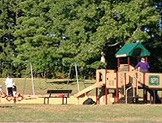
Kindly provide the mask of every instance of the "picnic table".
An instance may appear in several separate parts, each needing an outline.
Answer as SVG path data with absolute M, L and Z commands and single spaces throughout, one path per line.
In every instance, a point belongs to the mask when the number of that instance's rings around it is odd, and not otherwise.
M 72 90 L 62 90 L 64 89 L 58 90 L 59 89 L 55 90 L 47 90 L 47 94 L 49 94 L 49 96 L 44 97 L 44 104 L 49 104 L 49 99 L 52 98 L 61 98 L 62 100 L 62 104 L 67 104 L 67 97 L 68 99 L 71 92 L 72 94 Z

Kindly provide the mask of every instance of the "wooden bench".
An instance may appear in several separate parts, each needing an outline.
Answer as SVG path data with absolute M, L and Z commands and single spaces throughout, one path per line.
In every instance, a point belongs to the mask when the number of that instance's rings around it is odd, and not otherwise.
M 49 96 L 48 97 L 44 97 L 44 104 L 49 104 L 49 99 L 52 98 L 62 98 L 62 104 L 67 104 L 67 97 L 68 99 L 71 92 L 72 94 L 72 90 L 47 90 L 47 94 L 49 94 Z M 65 99 L 65 100 L 64 101 L 64 99 Z

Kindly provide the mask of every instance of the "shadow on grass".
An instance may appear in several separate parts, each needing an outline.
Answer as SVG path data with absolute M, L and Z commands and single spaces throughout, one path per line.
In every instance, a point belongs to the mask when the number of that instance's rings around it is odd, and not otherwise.
M 67 80 L 63 80 L 61 81 L 55 81 L 47 82 L 48 84 L 52 84 L 50 83 L 55 84 L 65 84 L 70 83 L 68 84 L 72 83 L 77 82 L 73 80 L 69 80 L 69 83 Z

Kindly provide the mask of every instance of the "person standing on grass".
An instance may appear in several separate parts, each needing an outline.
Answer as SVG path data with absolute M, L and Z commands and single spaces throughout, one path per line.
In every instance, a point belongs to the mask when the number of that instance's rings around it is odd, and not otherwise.
M 138 64 L 133 68 L 136 69 L 140 68 L 140 72 L 145 73 L 149 72 L 150 67 L 148 63 L 148 62 L 145 61 L 145 58 L 141 58 L 141 60 L 142 61 L 138 62 Z
M 7 75 L 9 76 L 7 77 L 5 83 L 7 90 L 7 95 L 10 96 L 8 95 L 13 96 L 13 82 L 14 84 L 12 77 L 11 79 L 11 75 Z

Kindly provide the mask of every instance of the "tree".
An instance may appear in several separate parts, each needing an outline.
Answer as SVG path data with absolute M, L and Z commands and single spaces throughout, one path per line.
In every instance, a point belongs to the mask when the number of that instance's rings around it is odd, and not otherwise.
M 0 43 L 0 48 L 3 53 L 0 54 L 1 61 L 11 61 L 16 63 L 25 62 L 30 62 L 34 64 L 34 69 L 36 73 L 42 73 L 47 69 L 50 77 L 54 76 L 58 72 L 62 71 L 63 65 L 67 66 L 65 70 L 68 74 L 68 70 L 71 63 L 77 63 L 85 73 L 85 75 L 94 74 L 96 68 L 114 68 L 116 67 L 114 54 L 119 50 L 121 46 L 127 43 L 139 41 L 143 43 L 150 51 L 155 52 L 151 46 L 152 39 L 154 40 L 155 48 L 159 49 L 160 47 L 161 33 L 158 29 L 159 27 L 158 23 L 161 16 L 160 13 L 161 9 L 157 9 L 155 6 L 157 2 L 149 0 L 81 0 L 83 1 L 77 0 L 22 0 L 8 0 L 4 1 L 1 1 L 0 17 L 1 23 L 0 28 L 0 32 L 1 39 L 6 39 Z M 100 62 L 101 52 L 105 53 L 107 64 Z M 162 60 L 159 58 L 159 64 L 161 64 Z M 20 72 L 24 69 L 22 66 Z
M 13 35 L 14 29 L 15 23 L 16 25 L 15 15 L 16 9 L 14 5 L 15 2 L 12 0 L 8 0 L 4 1 L 0 1 L 0 23 L 1 21 L 0 28 L 0 49 L 1 53 L 0 56 L 0 60 L 1 62 L 12 61 L 12 60 L 14 56 L 14 47 L 15 49 L 14 41 L 15 39 Z
M 52 21 L 48 16 L 48 11 L 49 13 L 51 3 L 49 4 L 47 0 L 47 2 L 42 0 L 38 1 L 28 0 L 29 1 L 20 2 L 19 5 L 23 15 L 17 19 L 17 23 L 16 30 L 14 33 L 14 35 L 16 38 L 15 42 L 17 55 L 15 59 L 13 60 L 16 62 L 20 62 L 22 61 L 34 63 L 36 68 L 39 72 L 43 72 L 45 70 L 39 68 L 46 67 L 43 64 L 51 63 L 50 67 L 52 67 L 53 68 L 54 64 L 52 64 L 56 61 L 58 61 L 61 56 L 57 53 L 59 42 L 55 39 L 55 35 L 56 34 L 51 31 L 51 25 Z M 53 73 L 53 69 L 50 69 L 48 71 L 49 73 Z

